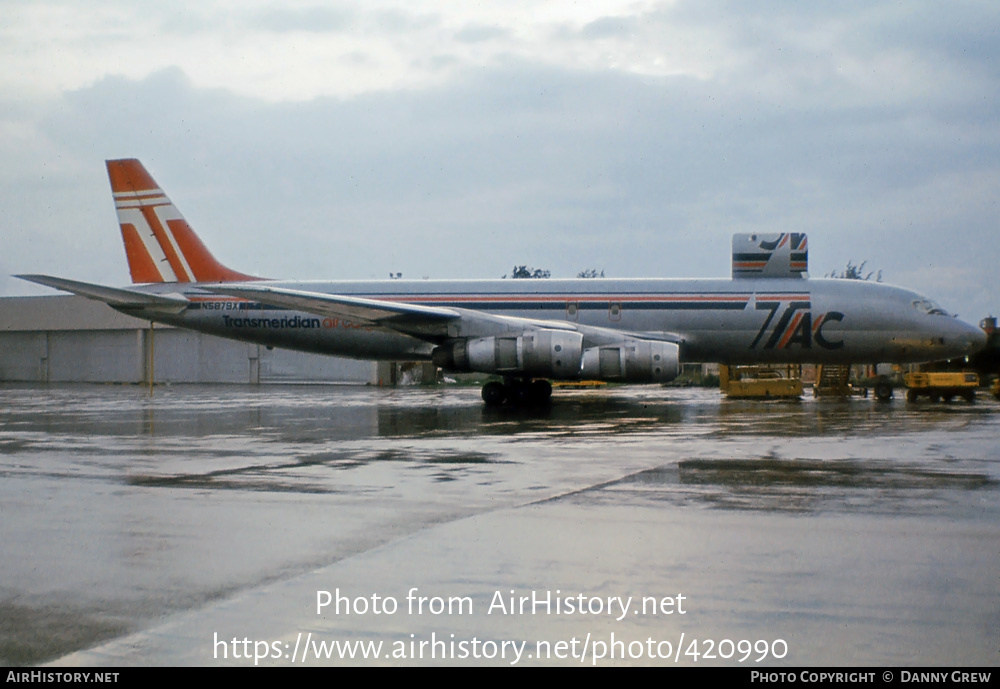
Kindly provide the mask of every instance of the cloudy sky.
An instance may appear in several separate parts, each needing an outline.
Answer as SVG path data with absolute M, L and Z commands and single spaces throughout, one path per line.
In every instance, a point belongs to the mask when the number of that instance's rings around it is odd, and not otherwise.
M 49 293 L 8 276 L 34 271 L 115 285 L 129 280 L 103 163 L 108 158 L 139 157 L 220 260 L 234 268 L 270 277 L 307 278 L 499 277 L 517 263 L 550 269 L 555 277 L 571 277 L 584 268 L 603 269 L 608 276 L 728 277 L 732 232 L 799 231 L 808 233 L 813 277 L 865 260 L 889 282 L 919 289 L 971 322 L 1000 310 L 997 287 L 1000 258 L 1000 15 L 994 2 L 741 2 L 718 0 L 549 2 L 273 1 L 0 0 L 0 295 Z

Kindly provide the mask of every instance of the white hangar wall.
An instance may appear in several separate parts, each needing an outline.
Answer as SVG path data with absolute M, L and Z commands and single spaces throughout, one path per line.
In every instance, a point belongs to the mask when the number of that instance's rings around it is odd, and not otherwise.
M 294 352 L 234 341 L 157 324 L 151 334 L 149 322 L 121 314 L 103 304 L 75 296 L 0 298 L 0 382 L 73 382 L 148 383 L 150 350 L 154 353 L 152 366 L 155 382 L 190 383 L 293 383 L 297 382 L 366 384 L 377 381 L 376 365 L 370 362 Z

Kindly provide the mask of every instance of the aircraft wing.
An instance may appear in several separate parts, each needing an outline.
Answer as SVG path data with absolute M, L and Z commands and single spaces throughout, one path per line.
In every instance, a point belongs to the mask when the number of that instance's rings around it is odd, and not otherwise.
M 451 338 L 488 336 L 522 332 L 533 329 L 557 330 L 579 332 L 591 343 L 602 344 L 629 338 L 677 343 L 683 342 L 684 336 L 671 332 L 635 333 L 559 321 L 495 315 L 476 310 L 453 307 L 438 307 L 282 288 L 256 284 L 230 284 L 203 288 L 212 292 L 261 302 L 270 305 L 312 313 L 320 316 L 347 319 L 355 323 L 383 327 L 431 341 L 439 341 Z
M 148 311 L 174 314 L 183 312 L 191 302 L 181 295 L 160 295 L 124 288 L 113 288 L 96 284 L 43 275 L 16 275 L 14 277 L 51 287 L 105 303 L 115 308 L 131 311 Z
M 303 311 L 326 317 L 346 319 L 358 324 L 382 326 L 412 334 L 447 337 L 448 333 L 448 323 L 461 318 L 461 313 L 455 309 L 434 307 L 383 300 L 378 300 L 259 285 L 240 284 L 205 288 L 216 293 L 262 302 L 269 305 Z

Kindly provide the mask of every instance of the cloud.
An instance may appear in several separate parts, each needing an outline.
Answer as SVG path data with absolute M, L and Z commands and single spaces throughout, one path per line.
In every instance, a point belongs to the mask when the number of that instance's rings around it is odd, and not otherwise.
M 630 38 L 640 31 L 642 24 L 642 18 L 633 16 L 605 17 L 587 23 L 579 32 L 579 36 L 586 39 Z
M 353 8 L 320 6 L 301 7 L 287 6 L 275 6 L 264 8 L 252 13 L 245 25 L 253 29 L 268 32 L 285 32 L 296 31 L 326 33 L 338 33 L 348 30 L 357 19 L 357 13 Z
M 640 14 L 605 11 L 570 21 L 562 15 L 530 28 L 487 17 L 362 13 L 357 7 L 315 17 L 314 29 L 349 34 L 345 26 L 396 24 L 395 51 L 345 50 L 316 62 L 312 79 L 329 79 L 351 69 L 436 75 L 392 88 L 359 80 L 349 93 L 277 99 L 240 86 L 207 86 L 203 71 L 174 63 L 141 76 L 109 75 L 49 99 L 10 102 L 0 121 L 0 173 L 16 202 L 0 218 L 7 227 L 34 228 L 32 241 L 5 232 L 4 258 L 13 271 L 50 272 L 99 281 L 127 280 L 101 161 L 113 157 L 141 157 L 217 254 L 234 267 L 273 276 L 368 278 L 401 270 L 407 277 L 498 277 L 516 263 L 529 263 L 568 277 L 596 265 L 612 276 L 726 276 L 729 270 L 729 236 L 738 231 L 808 231 L 814 276 L 863 259 L 895 282 L 932 257 L 938 273 L 953 276 L 969 266 L 983 286 L 997 283 L 988 257 L 1000 254 L 994 230 L 1000 162 L 996 66 L 982 40 L 967 54 L 961 41 L 988 34 L 980 9 L 962 4 L 955 19 L 940 18 L 940 33 L 884 4 L 819 10 L 792 3 L 766 14 L 728 3 L 651 4 Z M 982 293 L 949 280 L 933 296 L 967 315 L 990 308 Z M 311 35 L 296 28 L 312 11 L 296 5 L 272 25 L 272 35 Z M 451 36 L 427 52 L 417 49 L 428 36 Z M 539 36 L 556 37 L 552 52 L 539 53 Z
M 462 28 L 455 33 L 455 39 L 463 43 L 478 43 L 505 38 L 510 35 L 508 30 L 497 26 L 474 25 L 470 25 Z

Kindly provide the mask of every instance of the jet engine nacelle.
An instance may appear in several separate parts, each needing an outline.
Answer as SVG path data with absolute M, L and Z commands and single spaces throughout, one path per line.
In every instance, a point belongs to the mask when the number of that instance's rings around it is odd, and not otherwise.
M 680 371 L 679 348 L 677 344 L 650 340 L 626 340 L 620 343 L 589 348 L 583 352 L 581 376 L 588 379 L 615 380 L 634 382 L 668 382 L 676 378 Z
M 470 371 L 556 378 L 578 378 L 583 350 L 583 336 L 578 332 L 539 329 L 508 336 L 495 336 L 463 340 L 434 349 L 433 362 L 443 368 L 455 371 Z

